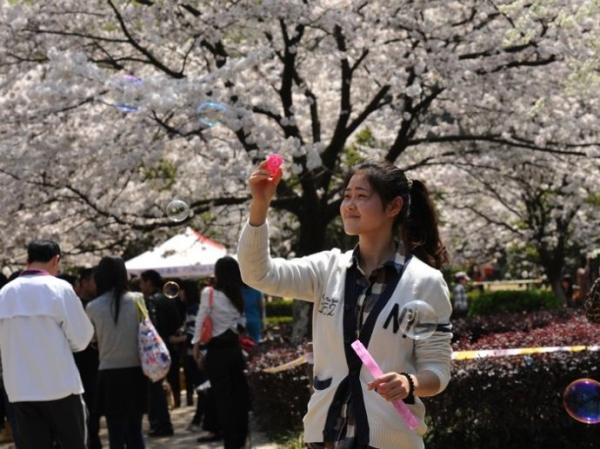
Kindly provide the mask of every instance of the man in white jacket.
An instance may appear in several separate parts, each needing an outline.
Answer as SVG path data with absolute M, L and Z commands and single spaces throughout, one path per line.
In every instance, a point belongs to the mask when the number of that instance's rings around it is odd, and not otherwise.
M 86 449 L 86 408 L 82 398 L 83 387 L 72 353 L 84 350 L 88 345 L 93 335 L 93 327 L 87 316 L 79 299 L 69 283 L 55 277 L 59 272 L 61 252 L 58 243 L 48 240 L 34 240 L 28 244 L 27 269 L 18 277 L 0 290 L 0 349 L 4 371 L 4 380 L 9 402 L 13 403 L 20 439 L 17 443 L 20 449 L 50 449 L 55 441 L 59 443 L 62 449 Z

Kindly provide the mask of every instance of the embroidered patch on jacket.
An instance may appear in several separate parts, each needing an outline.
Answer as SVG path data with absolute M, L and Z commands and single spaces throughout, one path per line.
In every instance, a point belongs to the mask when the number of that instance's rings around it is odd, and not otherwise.
M 320 300 L 318 312 L 324 315 L 329 316 L 333 316 L 339 302 L 339 298 L 334 298 L 323 295 Z

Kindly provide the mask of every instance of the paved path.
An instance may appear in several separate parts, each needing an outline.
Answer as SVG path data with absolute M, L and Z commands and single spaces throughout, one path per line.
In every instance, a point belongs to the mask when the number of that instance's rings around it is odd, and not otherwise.
M 218 449 L 223 447 L 222 443 L 197 443 L 195 439 L 203 433 L 194 433 L 186 431 L 185 428 L 190 421 L 194 411 L 194 407 L 182 407 L 171 411 L 171 416 L 175 431 L 174 436 L 165 438 L 146 438 L 146 449 Z M 277 449 L 277 445 L 269 442 L 264 435 L 253 431 L 251 441 L 251 447 L 257 449 Z M 102 439 L 103 447 L 108 449 L 107 434 L 106 427 L 102 418 L 100 435 Z M 0 449 L 7 449 L 11 447 L 9 444 L 0 444 Z M 145 416 L 144 421 L 144 427 L 147 431 L 147 420 Z

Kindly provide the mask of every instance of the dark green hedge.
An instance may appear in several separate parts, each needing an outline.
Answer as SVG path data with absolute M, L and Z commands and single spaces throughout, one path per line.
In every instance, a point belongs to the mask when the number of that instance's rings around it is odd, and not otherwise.
M 561 302 L 552 292 L 544 290 L 534 290 L 518 291 L 514 291 L 472 292 L 469 295 L 469 316 L 484 315 L 493 315 L 499 313 L 510 313 L 526 311 L 551 310 L 561 307 Z
M 293 305 L 293 301 L 280 299 L 265 303 L 267 317 L 273 317 L 292 316 L 293 314 L 292 309 Z
M 567 416 L 562 404 L 562 394 L 569 382 L 586 376 L 600 380 L 599 362 L 600 356 L 598 352 L 577 353 L 555 353 L 527 357 L 493 358 L 456 363 L 452 380 L 446 391 L 435 397 L 425 399 L 431 426 L 426 438 L 428 449 L 468 448 L 475 449 L 589 449 L 600 447 L 600 425 L 591 426 L 580 423 Z
M 288 371 L 273 374 L 265 373 L 262 369 L 276 366 L 293 360 L 302 354 L 301 350 L 297 350 L 290 346 L 277 348 L 273 345 L 269 348 L 260 348 L 262 352 L 254 356 L 249 365 L 248 377 L 252 395 L 252 406 L 258 424 L 261 429 L 271 435 L 279 435 L 301 430 L 302 426 L 302 418 L 306 411 L 306 406 L 310 397 L 310 380 L 312 365 L 305 364 Z
M 562 407 L 562 392 L 571 381 L 584 377 L 600 379 L 600 352 L 584 352 L 580 353 L 558 353 L 524 357 L 494 358 L 456 362 L 450 384 L 442 394 L 432 398 L 423 398 L 427 408 L 429 431 L 426 437 L 426 449 L 597 449 L 600 445 L 600 425 L 590 426 L 578 423 L 568 416 Z M 272 433 L 280 433 L 300 428 L 310 392 L 308 365 L 278 374 L 266 374 L 260 369 L 293 359 L 298 353 L 283 351 L 268 352 L 254 361 L 249 376 L 254 398 L 254 410 L 261 428 Z

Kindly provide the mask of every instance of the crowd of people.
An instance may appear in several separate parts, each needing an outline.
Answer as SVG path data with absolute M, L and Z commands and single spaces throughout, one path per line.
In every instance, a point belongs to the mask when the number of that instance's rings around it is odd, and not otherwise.
M 162 291 L 164 281 L 157 271 L 144 271 L 139 278 L 129 278 L 123 259 L 115 256 L 103 257 L 97 266 L 80 270 L 77 277 L 60 273 L 61 252 L 58 243 L 46 239 L 29 242 L 27 268 L 4 280 L 0 293 L 0 351 L 4 369 L 0 389 L 0 406 L 11 429 L 16 449 L 75 448 L 101 449 L 102 445 L 99 437 L 100 419 L 105 416 L 110 449 L 144 449 L 143 415 L 147 414 L 149 427 L 147 437 L 170 437 L 174 431 L 169 408 L 181 406 L 181 381 L 183 377 L 187 405 L 192 405 L 196 394 L 196 410 L 187 430 L 206 432 L 198 437 L 198 442 L 223 440 L 226 448 L 243 448 L 248 432 L 249 393 L 244 371 L 246 364 L 238 336 L 247 332 L 259 341 L 262 324 L 262 294 L 242 283 L 236 259 L 225 257 L 216 262 L 214 278 L 201 290 L 199 280 L 177 280 L 180 289 L 178 298 L 167 298 Z M 167 377 L 154 382 L 143 375 L 138 344 L 139 323 L 144 309 L 167 347 L 172 362 Z M 208 317 L 213 321 L 213 337 L 205 345 L 194 341 L 204 320 Z M 215 296 L 214 306 L 209 309 L 206 298 L 211 290 Z

